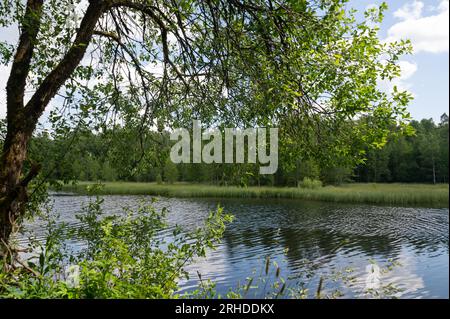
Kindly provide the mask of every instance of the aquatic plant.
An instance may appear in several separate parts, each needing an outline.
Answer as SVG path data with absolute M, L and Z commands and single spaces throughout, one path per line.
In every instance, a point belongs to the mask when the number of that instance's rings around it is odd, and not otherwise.
M 103 188 L 97 190 L 96 194 L 107 195 L 145 195 L 171 197 L 198 197 L 233 198 L 280 198 L 310 200 L 332 202 L 378 204 L 386 205 L 407 206 L 448 207 L 449 199 L 449 186 L 445 184 L 435 185 L 413 184 L 346 184 L 338 187 L 332 186 L 327 186 L 314 189 L 299 187 L 272 187 L 264 186 L 260 187 L 254 186 L 244 187 L 178 183 L 171 185 L 161 185 L 153 183 L 113 182 L 105 182 Z M 70 184 L 62 186 L 63 191 L 83 194 L 87 193 L 86 187 L 93 184 L 88 182 L 81 182 L 77 184 Z
M 44 242 L 30 240 L 27 249 L 28 257 L 21 254 L 24 250 L 11 247 L 10 257 L 0 261 L 0 297 L 5 298 L 177 298 L 178 280 L 189 275 L 184 269 L 195 257 L 204 257 L 207 249 L 214 249 L 222 236 L 226 224 L 232 220 L 231 216 L 224 213 L 220 207 L 209 215 L 203 226 L 192 232 L 184 232 L 176 226 L 168 237 L 157 235 L 168 227 L 164 219 L 166 210 L 157 211 L 150 205 L 142 205 L 137 211 L 125 210 L 122 215 L 104 216 L 101 207 L 102 199 L 98 197 L 91 201 L 77 217 L 83 226 L 75 229 L 68 228 L 66 224 L 59 224 L 49 215 L 47 221 L 47 236 Z M 83 243 L 82 247 L 73 248 L 66 242 L 75 239 Z

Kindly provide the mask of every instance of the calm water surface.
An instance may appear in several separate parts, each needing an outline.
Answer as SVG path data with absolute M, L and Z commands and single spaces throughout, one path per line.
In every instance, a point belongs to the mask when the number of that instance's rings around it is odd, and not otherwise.
M 291 200 L 195 199 L 162 198 L 154 205 L 158 208 L 169 208 L 168 221 L 170 225 L 178 224 L 188 229 L 201 224 L 211 210 L 215 210 L 219 202 L 229 212 L 235 215 L 235 220 L 227 229 L 222 242 L 215 251 L 209 252 L 207 258 L 199 260 L 187 268 L 192 275 L 191 279 L 179 282 L 183 292 L 198 286 L 197 270 L 201 273 L 203 279 L 212 279 L 217 285 L 217 290 L 223 294 L 249 277 L 258 277 L 268 256 L 280 265 L 282 277 L 291 279 L 289 287 L 296 288 L 302 283 L 313 292 L 316 288 L 320 277 L 350 268 L 356 281 L 350 288 L 339 283 L 326 282 L 326 291 L 330 292 L 336 288 L 346 293 L 346 297 L 361 296 L 358 292 L 367 288 L 367 281 L 371 272 L 371 259 L 382 268 L 391 259 L 402 264 L 380 277 L 380 285 L 392 284 L 403 290 L 395 295 L 402 298 L 449 298 L 449 209 L 406 208 L 340 204 Z M 61 220 L 76 225 L 75 215 L 88 200 L 86 196 L 53 196 L 54 210 L 58 212 Z M 104 208 L 107 212 L 120 213 L 123 206 L 136 207 L 143 196 L 105 196 Z M 255 289 L 248 297 L 264 297 L 262 289 Z M 38 231 L 39 222 L 27 226 Z

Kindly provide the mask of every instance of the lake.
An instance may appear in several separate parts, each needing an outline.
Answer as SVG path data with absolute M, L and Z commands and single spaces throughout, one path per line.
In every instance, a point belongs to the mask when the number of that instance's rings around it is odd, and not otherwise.
M 362 292 L 369 288 L 388 287 L 389 283 L 400 290 L 391 293 L 399 298 L 449 298 L 449 209 L 389 207 L 290 200 L 220 199 L 194 199 L 160 198 L 154 206 L 168 208 L 168 221 L 171 226 L 177 224 L 189 229 L 201 224 L 211 210 L 215 210 L 219 202 L 226 211 L 233 214 L 236 219 L 227 228 L 222 242 L 215 251 L 209 251 L 206 259 L 200 259 L 186 269 L 191 273 L 190 279 L 180 281 L 181 292 L 188 291 L 198 286 L 197 270 L 204 279 L 214 280 L 218 292 L 224 294 L 231 288 L 236 288 L 239 283 L 246 284 L 246 277 L 264 277 L 266 257 L 280 266 L 280 275 L 287 280 L 289 290 L 309 289 L 309 297 L 316 291 L 320 278 L 324 278 L 323 291 L 331 295 L 337 289 L 348 297 L 368 297 Z M 55 194 L 51 197 L 54 210 L 61 214 L 60 219 L 77 227 L 77 222 L 74 216 L 89 199 L 85 196 L 59 196 Z M 136 207 L 143 196 L 104 196 L 105 201 L 103 205 L 106 212 L 118 214 L 123 206 Z M 267 276 L 269 284 L 262 284 L 248 293 L 247 298 L 262 298 L 275 274 L 272 266 Z M 28 229 L 39 233 L 39 222 L 26 225 Z M 344 274 L 353 277 L 352 283 L 344 284 L 341 279 Z M 400 263 L 387 272 L 381 270 L 393 262 Z M 332 280 L 339 273 L 336 280 Z

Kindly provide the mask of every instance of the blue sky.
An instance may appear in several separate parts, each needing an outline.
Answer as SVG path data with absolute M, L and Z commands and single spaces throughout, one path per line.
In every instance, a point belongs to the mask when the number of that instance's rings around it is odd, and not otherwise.
M 448 115 L 449 101 L 449 0 L 385 0 L 389 7 L 379 33 L 380 38 L 386 41 L 397 40 L 403 38 L 411 39 L 415 50 L 414 54 L 402 57 L 400 64 L 403 72 L 402 77 L 389 86 L 395 85 L 408 90 L 416 97 L 408 109 L 414 119 L 431 118 L 437 121 L 445 111 Z M 9 72 L 9 66 L 0 65 L 0 118 L 5 117 L 6 110 L 5 103 L 6 96 L 4 90 Z M 348 7 L 352 7 L 362 12 L 368 7 L 381 4 L 382 0 L 350 0 Z M 0 29 L 0 40 L 5 40 L 16 43 L 18 35 L 17 30 L 11 28 L 8 30 Z
M 389 7 L 384 20 L 380 27 L 379 37 L 388 41 L 403 38 L 411 39 L 415 52 L 411 55 L 403 57 L 401 64 L 403 71 L 402 78 L 396 84 L 410 91 L 415 97 L 409 108 L 412 117 L 416 119 L 429 118 L 439 121 L 440 115 L 446 112 L 448 115 L 449 103 L 449 1 L 435 0 L 427 0 L 421 1 L 409 0 L 391 1 L 386 1 Z M 369 0 L 350 0 L 349 6 L 362 11 L 373 5 L 379 5 L 383 1 Z

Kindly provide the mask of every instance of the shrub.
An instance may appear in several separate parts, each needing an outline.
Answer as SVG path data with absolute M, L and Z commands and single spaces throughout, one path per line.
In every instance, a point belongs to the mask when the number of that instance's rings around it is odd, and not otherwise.
M 319 180 L 311 179 L 307 177 L 306 176 L 300 184 L 301 189 L 302 188 L 311 189 L 317 189 L 322 187 L 322 182 Z
M 178 170 L 176 165 L 169 159 L 168 159 L 164 167 L 163 172 L 164 177 L 164 181 L 170 184 L 172 184 L 177 181 L 178 177 Z
M 195 257 L 204 257 L 207 248 L 214 249 L 222 236 L 226 223 L 231 221 L 231 216 L 224 214 L 222 208 L 218 208 L 216 212 L 210 214 L 203 227 L 187 234 L 178 227 L 174 229 L 170 238 L 165 239 L 158 235 L 161 230 L 167 227 L 164 219 L 166 211 L 157 212 L 151 205 L 142 205 L 135 213 L 126 209 L 124 215 L 104 216 L 101 207 L 102 200 L 98 197 L 86 206 L 83 213 L 77 216 L 83 227 L 72 230 L 65 225 L 58 225 L 53 218 L 48 218 L 47 230 L 48 235 L 44 243 L 30 241 L 30 247 L 33 253 L 27 260 L 20 260 L 18 255 L 11 255 L 11 260 L 3 259 L 0 263 L 0 297 L 5 298 L 173 298 L 178 289 L 177 283 L 179 278 L 189 276 L 184 269 Z M 74 239 L 86 243 L 79 251 L 74 252 L 65 243 Z

